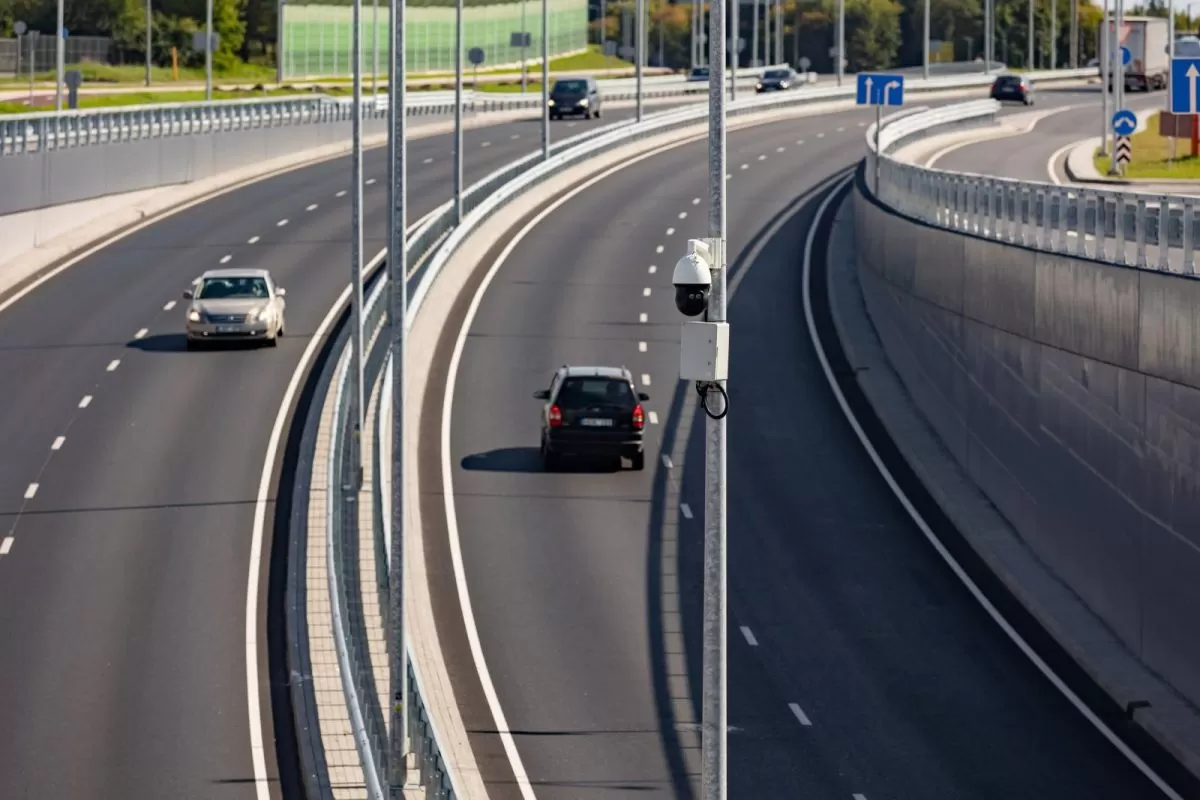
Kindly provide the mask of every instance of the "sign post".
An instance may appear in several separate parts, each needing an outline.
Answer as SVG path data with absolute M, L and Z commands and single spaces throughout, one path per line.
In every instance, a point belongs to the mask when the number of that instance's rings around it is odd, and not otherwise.
M 876 110 L 876 119 L 874 131 L 875 143 L 874 178 L 874 190 L 877 196 L 879 189 L 879 146 L 880 126 L 883 107 L 903 107 L 904 95 L 904 78 L 903 74 L 877 73 L 858 73 L 856 88 L 856 106 L 874 106 Z

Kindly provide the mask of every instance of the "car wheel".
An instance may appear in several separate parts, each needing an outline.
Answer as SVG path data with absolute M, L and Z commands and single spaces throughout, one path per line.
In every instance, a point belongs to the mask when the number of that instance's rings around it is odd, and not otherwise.
M 285 320 L 281 316 L 278 330 L 276 334 L 277 337 L 281 337 L 285 335 Z
M 600 108 L 595 109 L 595 118 L 600 120 L 602 112 Z
M 632 469 L 636 471 L 640 471 L 644 470 L 645 464 L 645 454 L 643 450 L 634 454 L 631 459 L 632 465 Z

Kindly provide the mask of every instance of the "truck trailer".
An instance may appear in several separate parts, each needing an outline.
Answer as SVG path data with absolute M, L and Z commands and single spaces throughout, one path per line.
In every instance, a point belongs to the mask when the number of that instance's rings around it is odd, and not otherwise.
M 1129 49 L 1131 53 L 1131 60 L 1125 67 L 1125 91 L 1148 91 L 1166 88 L 1169 77 L 1169 32 L 1167 19 L 1155 17 L 1125 17 L 1120 32 L 1120 45 Z M 1097 52 L 1107 55 L 1107 47 L 1098 46 Z M 1108 27 L 1111 32 L 1116 23 L 1110 18 Z M 1098 39 L 1103 29 L 1103 24 L 1097 31 Z M 1110 75 L 1110 87 L 1115 76 Z

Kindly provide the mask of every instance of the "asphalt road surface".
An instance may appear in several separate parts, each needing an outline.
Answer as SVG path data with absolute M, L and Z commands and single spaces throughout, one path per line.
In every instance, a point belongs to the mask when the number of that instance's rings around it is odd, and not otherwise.
M 465 571 L 485 661 L 518 751 L 538 800 L 697 797 L 703 489 L 703 416 L 692 414 L 694 391 L 678 381 L 678 324 L 669 275 L 689 236 L 707 235 L 707 158 L 704 140 L 651 157 L 586 189 L 547 216 L 513 251 L 485 293 L 465 344 L 452 403 L 449 457 Z M 730 798 L 989 799 L 1084 797 L 1117 800 L 1155 798 L 1153 787 L 1063 699 L 981 610 L 900 509 L 838 409 L 812 352 L 801 306 L 801 257 L 822 181 L 858 161 L 871 112 L 850 111 L 730 133 L 727 169 L 732 301 L 731 405 L 728 432 Z M 584 462 L 563 473 L 542 473 L 538 455 L 538 402 L 531 397 L 562 363 L 627 365 L 650 396 L 646 470 L 614 472 Z M 493 798 L 520 796 L 497 751 L 495 727 L 477 714 L 467 722 Z M 451 662 L 460 693 L 478 693 L 464 681 L 473 666 Z M 440 470 L 440 453 L 424 453 L 423 469 Z
M 84 260 L 0 313 L 0 443 L 0 775 L 0 798 L 249 798 L 254 796 L 247 700 L 245 615 L 253 512 L 271 427 L 300 354 L 350 275 L 349 161 L 340 159 L 253 184 L 148 227 Z M 184 351 L 182 293 L 203 270 L 223 265 L 269 269 L 288 290 L 287 335 L 276 350 Z M 464 148 L 467 185 L 540 145 L 540 122 L 529 121 L 467 131 Z M 409 223 L 448 199 L 452 183 L 451 136 L 410 142 Z M 366 255 L 386 245 L 386 149 L 378 148 L 365 156 Z M 631 114 L 613 109 L 599 121 L 554 123 L 551 134 L 562 138 Z M 261 680 L 268 769 L 275 776 L 270 693 Z M 265 675 L 267 661 L 261 624 L 259 666 Z

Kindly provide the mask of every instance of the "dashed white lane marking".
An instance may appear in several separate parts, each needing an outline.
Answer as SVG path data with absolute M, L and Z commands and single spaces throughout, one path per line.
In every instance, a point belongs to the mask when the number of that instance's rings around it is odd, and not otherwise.
M 423 164 L 428 164 L 432 163 L 434 159 L 432 157 L 428 157 L 423 160 Z
M 371 178 L 366 180 L 366 185 L 372 185 L 376 183 L 377 179 L 375 178 Z
M 659 421 L 657 413 L 654 411 L 650 411 L 648 416 L 650 423 L 656 425 Z
M 639 341 L 638 348 L 639 352 L 647 352 L 647 342 L 643 341 Z
M 732 173 L 727 173 L 726 176 L 727 181 L 733 177 Z
M 852 795 L 852 800 L 867 800 L 865 795 L 860 793 L 856 793 Z M 861 125 L 864 123 L 860 123 L 860 127 Z
M 656 252 L 657 254 L 661 254 L 664 250 L 664 246 L 659 244 L 656 248 Z
M 838 127 L 836 131 L 837 132 L 844 132 L 846 128 L 842 127 Z
M 743 163 L 740 166 L 741 169 L 744 170 L 748 169 L 748 164 Z
M 106 371 L 111 372 L 115 371 L 118 367 L 120 363 L 120 359 L 114 359 L 107 365 Z
M 148 329 L 144 328 L 138 330 L 135 334 L 135 339 L 141 339 L 148 335 Z
M 39 483 L 31 483 L 27 488 L 24 494 L 24 500 L 33 499 L 36 495 L 39 488 Z
M 667 230 L 666 235 L 670 236 L 674 234 L 676 228 L 670 227 Z
M 651 376 L 648 374 L 641 374 L 641 381 L 643 385 L 647 386 L 651 385 Z
M 482 142 L 481 147 L 489 147 L 491 143 L 489 142 L 491 141 L 484 141 L 486 142 Z
M 310 212 L 315 210 L 318 208 L 318 204 L 314 203 L 306 207 L 306 211 Z
M 164 311 L 169 311 L 173 309 L 177 302 L 173 300 L 166 303 L 163 308 Z
M 692 511 L 687 503 L 681 503 L 680 509 L 684 517 L 689 520 L 693 518 Z
M 811 726 L 812 724 L 810 720 L 805 713 L 797 703 L 789 703 L 789 707 L 802 726 Z
M 56 451 L 60 450 L 65 442 L 65 437 L 63 436 L 56 437 L 51 446 L 51 450 Z
M 574 127 L 578 124 L 575 122 L 569 122 L 567 125 L 567 127 Z
M 857 123 L 858 125 L 858 127 L 865 127 L 866 125 L 866 123 L 861 121 Z
M 10 536 L 6 536 L 0 543 L 0 556 L 7 555 L 9 554 L 14 543 L 14 537 Z
M 823 132 L 817 134 L 817 138 L 823 138 L 825 134 Z
M 643 312 L 639 314 L 639 322 L 644 323 L 648 322 L 648 313 Z
M 679 213 L 678 218 L 682 220 L 682 219 L 686 219 L 687 215 L 686 211 Z
M 758 646 L 758 642 L 750 628 L 746 626 L 740 626 L 740 629 L 748 645 L 754 647 Z
M 657 270 L 657 266 L 653 264 L 649 266 L 648 271 L 649 274 L 655 274 Z
M 253 236 L 248 240 L 248 244 L 254 244 L 261 240 L 259 236 Z
M 232 254 L 227 254 L 221 258 L 219 263 L 224 264 L 229 262 L 232 258 Z
M 802 145 L 804 142 L 804 140 L 802 139 L 796 141 L 796 145 Z
M 510 137 L 510 139 L 514 140 L 519 138 L 520 134 L 512 134 Z
M 334 196 L 339 198 L 344 196 L 347 194 L 347 190 L 339 190 Z
M 669 456 L 665 453 L 661 455 L 662 462 L 665 468 L 670 469 L 673 467 L 673 463 Z
M 776 153 L 781 153 L 785 152 L 785 147 L 781 146 L 776 148 Z
M 757 157 L 759 161 L 763 161 L 767 159 L 765 154 L 761 154 Z
M 692 204 L 695 205 L 699 205 L 701 201 L 701 198 L 697 197 L 693 199 Z
M 78 408 L 87 408 L 93 400 L 93 396 L 89 395 L 85 395 L 78 404 Z
M 646 286 L 643 290 L 643 296 L 648 298 L 651 294 L 651 288 Z
M 277 222 L 277 227 L 282 227 L 287 225 L 289 221 L 289 220 L 285 218 Z

